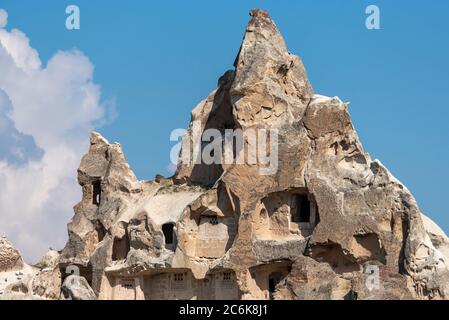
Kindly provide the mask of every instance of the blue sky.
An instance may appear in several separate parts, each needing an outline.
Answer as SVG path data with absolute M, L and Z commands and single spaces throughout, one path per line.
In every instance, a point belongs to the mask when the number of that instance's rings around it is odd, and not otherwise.
M 95 66 L 94 81 L 101 86 L 103 100 L 115 99 L 118 116 L 113 122 L 98 129 L 108 140 L 120 142 L 132 167 L 140 179 L 152 179 L 156 173 L 167 174 L 170 148 L 174 145 L 168 140 L 172 129 L 186 127 L 190 119 L 190 111 L 215 88 L 218 77 L 231 68 L 239 47 L 251 7 L 260 7 L 268 10 L 283 34 L 290 50 L 302 58 L 315 92 L 330 96 L 338 95 L 342 100 L 351 102 L 350 110 L 354 124 L 366 150 L 374 158 L 378 158 L 413 192 L 423 210 L 449 233 L 449 210 L 447 205 L 449 173 L 449 105 L 449 2 L 445 0 L 411 1 L 312 0 L 296 1 L 121 1 L 85 0 L 63 1 L 43 0 L 37 1 L 1 0 L 0 6 L 9 13 L 8 28 L 18 28 L 26 34 L 44 63 L 60 50 L 80 49 Z M 81 12 L 81 31 L 68 31 L 65 27 L 65 7 L 70 4 L 79 5 Z M 381 30 L 366 30 L 365 25 L 365 7 L 370 4 L 378 5 L 381 11 Z

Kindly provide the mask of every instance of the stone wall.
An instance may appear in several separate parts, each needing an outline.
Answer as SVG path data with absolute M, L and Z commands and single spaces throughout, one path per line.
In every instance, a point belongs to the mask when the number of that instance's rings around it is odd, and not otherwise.
M 203 279 L 196 279 L 189 269 L 173 269 L 156 274 L 144 275 L 136 277 L 112 277 L 115 284 L 109 297 L 104 298 L 115 300 L 208 300 L 235 300 L 239 299 L 239 291 L 235 273 L 230 270 L 209 274 Z

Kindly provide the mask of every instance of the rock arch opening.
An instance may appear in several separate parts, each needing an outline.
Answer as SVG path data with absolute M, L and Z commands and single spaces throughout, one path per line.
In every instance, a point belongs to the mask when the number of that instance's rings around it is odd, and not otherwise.
M 258 299 L 262 299 L 271 300 L 275 298 L 275 295 L 278 284 L 282 282 L 285 278 L 291 271 L 292 265 L 292 261 L 278 261 L 274 262 L 271 262 L 267 264 L 259 265 L 249 269 L 253 285 L 254 291 Z

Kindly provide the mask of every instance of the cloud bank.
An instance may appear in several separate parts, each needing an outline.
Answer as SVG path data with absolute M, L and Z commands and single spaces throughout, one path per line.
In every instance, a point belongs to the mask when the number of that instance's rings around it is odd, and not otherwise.
M 76 180 L 76 171 L 82 155 L 87 151 L 90 132 L 108 117 L 107 104 L 102 102 L 100 87 L 93 82 L 93 73 L 94 67 L 87 57 L 77 50 L 66 52 L 57 52 L 44 67 L 37 51 L 30 46 L 29 40 L 24 33 L 16 29 L 9 31 L 5 29 L 7 22 L 7 13 L 0 9 L 0 235 L 5 235 L 17 246 L 28 261 L 34 262 L 44 254 L 49 248 L 60 249 L 64 246 L 67 236 L 66 226 L 73 215 L 73 206 L 81 199 L 81 192 Z

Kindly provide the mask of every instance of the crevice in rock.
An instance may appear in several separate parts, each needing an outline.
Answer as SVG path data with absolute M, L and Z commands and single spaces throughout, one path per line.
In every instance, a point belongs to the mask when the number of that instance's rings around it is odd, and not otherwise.
M 230 89 L 235 75 L 234 71 L 228 71 L 220 78 L 219 83 L 220 86 L 215 94 L 212 108 L 203 130 L 216 129 L 221 133 L 222 141 L 224 141 L 225 131 L 229 129 L 234 130 L 238 128 L 238 126 L 234 118 L 233 111 L 233 105 L 231 100 Z M 190 177 L 188 179 L 188 183 L 192 185 L 200 185 L 209 188 L 213 186 L 222 175 L 224 171 L 221 158 L 219 163 L 208 164 L 204 164 L 202 160 L 200 164 L 195 164 Z M 201 144 L 201 153 L 202 154 L 205 146 L 213 142 L 213 141 Z M 234 156 L 238 151 L 234 150 Z M 216 155 L 210 154 L 213 158 Z

